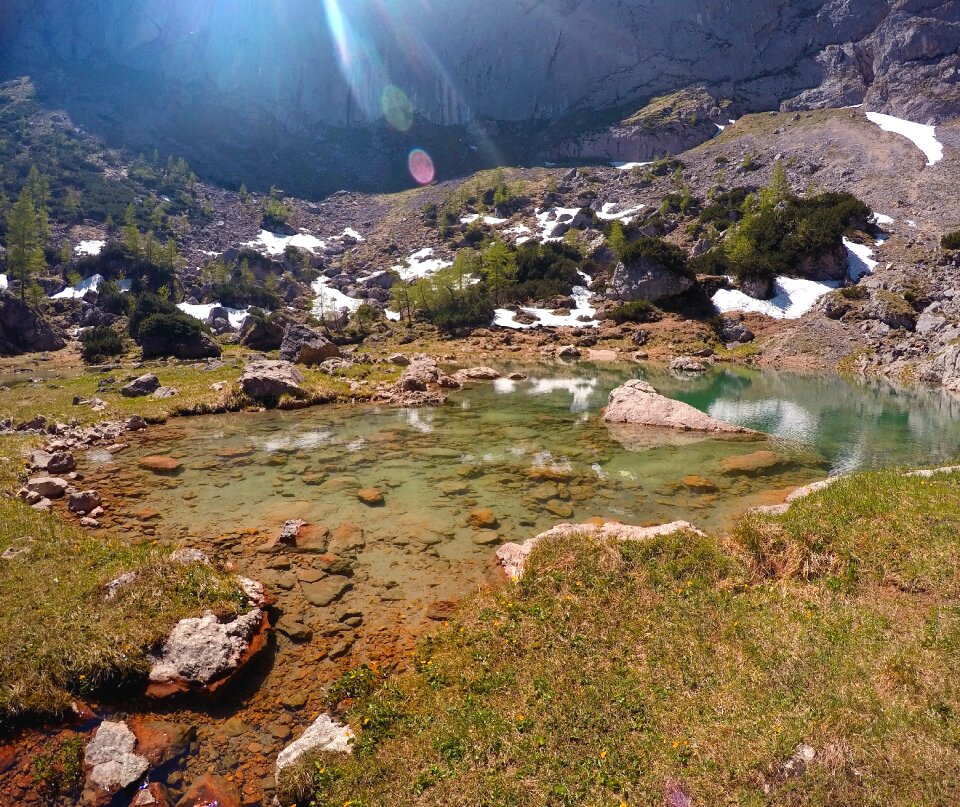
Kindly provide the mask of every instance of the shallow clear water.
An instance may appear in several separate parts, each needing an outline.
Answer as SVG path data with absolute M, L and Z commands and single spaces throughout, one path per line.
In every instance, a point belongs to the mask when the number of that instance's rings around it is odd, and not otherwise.
M 748 505 L 777 500 L 777 492 L 835 472 L 897 464 L 923 465 L 947 462 L 960 454 L 960 402 L 934 391 L 899 390 L 882 383 L 853 384 L 834 377 L 801 376 L 725 368 L 699 378 L 679 379 L 649 367 L 575 365 L 518 368 L 529 376 L 526 380 L 477 383 L 453 395 L 444 408 L 412 410 L 368 407 L 322 407 L 309 410 L 182 419 L 150 432 L 147 440 L 112 458 L 100 452 L 88 458 L 99 463 L 97 484 L 121 488 L 137 498 L 133 510 L 156 510 L 166 534 L 189 536 L 197 543 L 215 543 L 218 535 L 251 527 L 275 534 L 286 519 L 297 518 L 334 530 L 344 523 L 361 531 L 330 539 L 329 553 L 350 557 L 365 587 L 364 599 L 437 598 L 461 595 L 482 578 L 497 543 L 524 539 L 559 522 L 602 517 L 640 524 L 684 518 L 706 528 L 717 527 Z M 611 389 L 633 375 L 644 377 L 665 394 L 689 402 L 715 416 L 769 433 L 760 441 L 713 439 L 649 431 L 611 435 L 598 417 Z M 783 456 L 783 464 L 760 476 L 724 473 L 725 458 L 770 449 Z M 138 467 L 138 457 L 159 453 L 179 458 L 184 468 L 176 477 L 160 477 Z M 467 524 L 470 512 L 489 507 L 499 523 L 495 529 L 476 529 Z M 368 507 L 357 500 L 358 489 L 377 486 L 386 500 L 382 507 Z M 707 479 L 716 489 L 697 485 L 683 484 L 691 474 Z

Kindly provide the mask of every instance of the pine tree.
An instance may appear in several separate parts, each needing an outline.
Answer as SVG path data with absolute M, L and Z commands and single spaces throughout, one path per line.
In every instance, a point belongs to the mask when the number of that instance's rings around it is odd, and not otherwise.
M 241 184 L 238 194 L 240 200 L 242 204 L 246 205 L 249 199 L 249 193 L 247 188 L 245 184 Z
M 63 205 L 65 214 L 71 219 L 75 220 L 81 217 L 82 209 L 79 195 L 74 189 L 69 189 L 64 199 Z
M 24 187 L 7 217 L 7 255 L 8 270 L 20 283 L 21 300 L 25 300 L 28 287 L 33 277 L 44 269 L 45 265 L 40 228 L 34 202 L 28 187 Z
M 627 245 L 627 240 L 623 225 L 620 221 L 616 220 L 611 223 L 608 238 L 608 243 L 610 248 L 619 259 L 623 254 Z

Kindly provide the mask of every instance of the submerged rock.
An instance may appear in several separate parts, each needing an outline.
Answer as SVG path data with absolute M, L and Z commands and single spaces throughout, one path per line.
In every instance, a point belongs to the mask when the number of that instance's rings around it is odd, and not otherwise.
M 146 757 L 134 752 L 138 738 L 125 722 L 103 721 L 95 732 L 85 751 L 84 763 L 87 770 L 86 777 L 85 802 L 95 804 L 108 804 L 116 794 L 137 782 L 146 774 L 149 764 Z
M 205 774 L 194 781 L 180 800 L 176 803 L 176 807 L 241 807 L 241 796 L 234 786 L 221 777 L 210 774 Z
M 276 760 L 276 773 L 278 777 L 283 769 L 294 763 L 307 753 L 317 751 L 347 753 L 352 753 L 352 746 L 351 742 L 355 735 L 349 726 L 342 725 L 334 720 L 327 714 L 322 714 L 307 729 L 302 736 L 281 751 Z
M 142 468 L 157 474 L 170 475 L 175 474 L 181 470 L 182 464 L 177 460 L 172 457 L 160 455 L 151 455 L 140 459 L 138 465 Z
M 776 472 L 789 464 L 789 460 L 776 452 L 765 450 L 761 450 L 747 454 L 727 458 L 721 461 L 721 468 L 725 474 L 753 476 Z
M 722 434 L 757 434 L 757 432 L 715 419 L 687 404 L 661 395 L 649 384 L 639 379 L 632 379 L 611 392 L 603 417 L 604 423 L 623 424 Z

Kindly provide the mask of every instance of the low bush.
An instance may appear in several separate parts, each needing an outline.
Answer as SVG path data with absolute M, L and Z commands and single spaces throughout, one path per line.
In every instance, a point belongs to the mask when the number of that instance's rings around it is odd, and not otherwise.
M 138 342 L 143 345 L 145 358 L 174 355 L 178 354 L 183 346 L 195 342 L 204 329 L 199 321 L 181 312 L 152 314 L 143 321 L 138 330 Z
M 660 313 L 654 304 L 646 300 L 636 300 L 619 306 L 608 312 L 608 317 L 619 324 L 628 323 L 645 323 L 654 322 L 660 319 Z
M 656 262 L 665 268 L 677 274 L 691 276 L 686 253 L 680 248 L 662 239 L 643 236 L 638 240 L 626 245 L 621 254 L 621 260 L 627 265 L 637 263 L 645 259 Z
M 111 328 L 107 326 L 95 326 L 82 335 L 81 357 L 86 363 L 93 364 L 102 363 L 111 357 L 122 355 L 124 348 L 119 335 Z
M 941 245 L 944 249 L 951 250 L 960 250 L 960 229 L 944 235 L 941 239 Z

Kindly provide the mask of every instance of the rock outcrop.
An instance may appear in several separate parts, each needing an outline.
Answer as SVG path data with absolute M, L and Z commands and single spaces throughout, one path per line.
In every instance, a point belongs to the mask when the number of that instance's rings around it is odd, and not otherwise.
M 610 424 L 628 424 L 637 426 L 661 428 L 717 434 L 757 434 L 754 431 L 715 419 L 687 404 L 661 395 L 648 383 L 634 378 L 610 393 L 608 404 L 603 414 L 603 422 Z
M 280 359 L 296 364 L 313 365 L 320 364 L 327 359 L 341 357 L 341 351 L 335 344 L 320 333 L 306 326 L 297 324 L 289 326 L 285 331 L 280 348 Z
M 143 397 L 151 394 L 160 388 L 160 382 L 157 376 L 152 373 L 147 373 L 135 379 L 119 389 L 122 396 L 129 397 Z
M 0 291 L 0 355 L 17 355 L 29 352 L 56 351 L 62 349 L 66 343 L 60 333 L 45 319 L 18 297 L 7 291 Z
M 9 0 L 0 6 L 0 77 L 31 75 L 45 96 L 63 102 L 79 123 L 96 130 L 109 120 L 111 135 L 139 148 L 165 142 L 207 176 L 279 184 L 292 193 L 312 195 L 342 187 L 377 189 L 409 183 L 404 156 L 410 139 L 384 124 L 383 92 L 392 87 L 394 125 L 404 129 L 414 120 L 440 171 L 451 165 L 464 172 L 495 162 L 502 146 L 526 159 L 579 147 L 582 155 L 631 157 L 684 144 L 687 133 L 708 134 L 717 106 L 695 121 L 661 122 L 647 137 L 642 124 L 622 124 L 624 110 L 641 109 L 652 98 L 698 84 L 713 98 L 735 99 L 742 109 L 769 109 L 790 98 L 790 106 L 866 103 L 870 108 L 925 120 L 957 113 L 957 3 L 937 0 L 689 0 L 654 5 L 638 0 L 545 0 L 535 3 L 489 0 L 481 15 L 470 2 L 420 8 L 416 21 L 417 47 L 406 48 L 409 9 L 360 0 L 344 8 L 345 24 L 377 59 L 352 55 L 347 69 L 327 17 L 308 0 L 290 0 L 283 15 L 254 4 L 239 15 L 223 4 L 205 4 L 199 13 L 193 0 L 153 0 L 124 4 Z M 312 171 L 286 160 L 287 146 L 309 142 Z M 466 133 L 486 121 L 481 139 Z M 357 136 L 356 128 L 376 130 L 375 137 Z M 266 131 L 255 122 L 264 118 L 277 123 Z M 238 164 L 237 155 L 255 155 Z M 431 52 L 429 65 L 418 57 Z M 615 127 L 606 133 L 598 121 Z
M 609 298 L 625 302 L 644 300 L 655 302 L 679 295 L 691 289 L 695 284 L 695 279 L 667 268 L 651 258 L 644 257 L 629 263 L 619 262 L 614 271 L 607 293 Z

